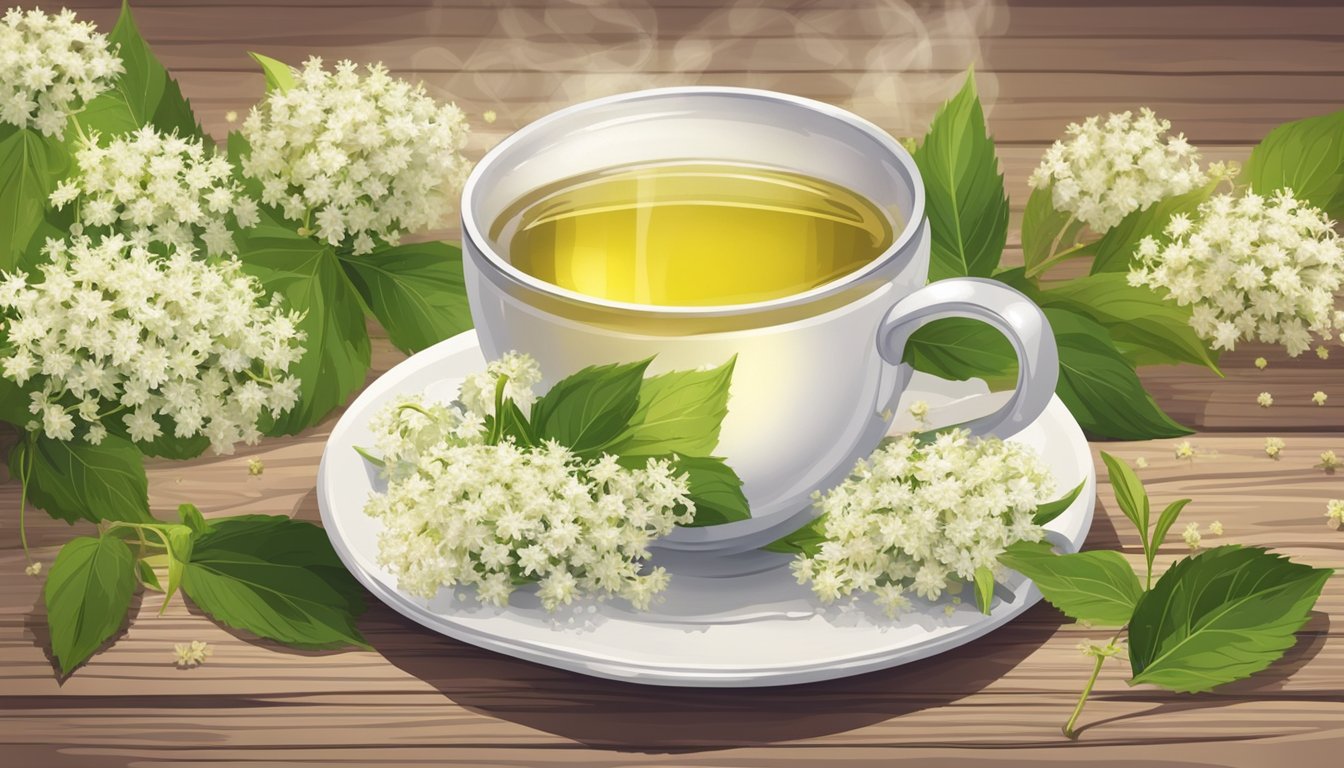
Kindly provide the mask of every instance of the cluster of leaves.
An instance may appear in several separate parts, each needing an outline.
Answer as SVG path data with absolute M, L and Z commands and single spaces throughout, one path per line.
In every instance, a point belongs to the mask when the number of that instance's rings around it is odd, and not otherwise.
M 164 609 L 179 589 L 201 610 L 220 623 L 290 645 L 313 648 L 367 647 L 353 622 L 364 609 L 364 593 L 333 552 L 321 527 L 282 516 L 249 515 L 207 521 L 193 505 L 180 507 L 181 523 L 164 523 L 145 516 L 141 522 L 111 521 L 101 523 L 99 536 L 78 536 L 64 545 L 51 568 L 43 591 L 53 654 L 64 676 L 86 660 L 122 626 L 137 590 L 146 589 L 164 593 Z
M 959 93 L 942 108 L 913 154 L 926 184 L 926 203 L 932 238 L 930 280 L 956 276 L 994 277 L 1025 293 L 1044 310 L 1055 333 L 1060 359 L 1057 394 L 1088 433 L 1102 437 L 1131 440 L 1179 436 L 1190 431 L 1168 417 L 1145 391 L 1136 371 L 1138 366 L 1188 363 L 1202 366 L 1221 376 L 1216 355 L 1189 325 L 1190 309 L 1165 300 L 1149 288 L 1129 286 L 1126 277 L 1139 242 L 1149 235 L 1159 238 L 1174 214 L 1192 212 L 1216 190 L 1214 183 L 1136 211 L 1105 232 L 1089 233 L 1073 218 L 1054 209 L 1049 188 L 1034 190 L 1027 201 L 1022 224 L 1024 267 L 1006 268 L 999 264 L 1006 240 L 1009 205 L 994 148 L 971 76 Z M 1264 194 L 1286 186 L 1333 217 L 1344 215 L 1344 150 L 1337 138 L 1344 127 L 1344 111 L 1277 126 L 1254 150 L 1239 181 Z M 979 377 L 996 384 L 1015 379 L 1016 358 L 1009 343 L 985 324 L 963 319 L 944 319 L 928 325 L 911 337 L 904 359 L 920 370 L 953 379 Z M 1066 258 L 1092 258 L 1090 274 L 1070 280 L 1041 282 L 1046 269 Z
M 1000 563 L 1031 578 L 1046 600 L 1070 618 L 1096 626 L 1120 628 L 1110 646 L 1123 637 L 1127 639 L 1132 684 L 1149 683 L 1177 692 L 1201 692 L 1251 675 L 1268 667 L 1290 648 L 1332 571 L 1295 563 L 1261 548 L 1230 545 L 1210 549 L 1178 560 L 1153 584 L 1154 557 L 1190 499 L 1175 500 L 1152 520 L 1149 497 L 1138 477 L 1126 464 L 1103 452 L 1118 506 L 1139 533 L 1145 560 L 1145 577 L 1142 582 L 1120 552 L 1105 550 L 1056 555 L 1047 543 L 1018 542 L 1000 557 Z M 1063 731 L 1074 738 L 1076 719 L 1108 653 L 1100 652 L 1078 707 Z
M 750 518 L 749 507 L 741 488 L 742 481 L 722 457 L 711 456 L 718 443 L 722 421 L 726 414 L 735 358 L 713 369 L 676 371 L 645 377 L 651 358 L 638 362 L 587 367 L 557 382 L 525 412 L 505 393 L 506 378 L 501 376 L 496 382 L 494 415 L 486 419 L 487 442 L 494 445 L 507 438 L 524 449 L 554 440 L 584 460 L 595 460 L 606 454 L 617 457 L 619 465 L 632 469 L 643 468 L 650 458 L 669 461 L 677 474 L 686 474 L 691 502 L 696 506 L 693 527 L 716 525 Z

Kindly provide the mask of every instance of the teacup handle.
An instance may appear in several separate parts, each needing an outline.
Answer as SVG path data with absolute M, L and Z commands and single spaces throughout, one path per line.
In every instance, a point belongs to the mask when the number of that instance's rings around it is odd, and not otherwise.
M 899 370 L 896 393 L 903 391 L 913 370 L 902 361 L 905 345 L 916 330 L 931 321 L 952 317 L 963 317 L 983 321 L 1000 331 L 1012 344 L 1018 359 L 1018 380 L 1011 398 L 996 412 L 972 420 L 962 425 L 974 434 L 1006 438 L 1021 430 L 1041 415 L 1053 397 L 1058 375 L 1058 351 L 1049 323 L 1042 310 L 1023 294 L 999 282 L 978 278 L 952 278 L 931 283 L 900 299 L 887 313 L 878 328 L 877 343 L 881 357 Z

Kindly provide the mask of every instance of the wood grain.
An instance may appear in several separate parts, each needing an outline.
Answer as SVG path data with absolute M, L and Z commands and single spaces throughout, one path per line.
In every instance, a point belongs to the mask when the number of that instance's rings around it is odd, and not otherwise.
M 378 604 L 360 621 L 374 651 L 304 653 L 224 630 L 176 600 L 158 617 L 158 596 L 144 598 L 121 636 L 69 679 L 58 682 L 48 655 L 39 580 L 24 576 L 11 513 L 0 531 L 0 736 L 6 766 L 210 765 L 739 766 L 1058 764 L 1240 766 L 1337 764 L 1344 735 L 1344 576 L 1332 577 L 1296 647 L 1264 674 L 1206 695 L 1184 696 L 1126 684 L 1123 662 L 1105 670 L 1086 713 L 1081 741 L 1069 743 L 1058 732 L 1088 669 L 1075 644 L 1103 634 L 1070 624 L 1045 605 L 969 646 L 917 664 L 848 680 L 767 690 L 696 692 L 599 681 L 499 656 L 421 630 Z M 883 28 L 842 0 L 749 3 L 755 11 L 724 12 L 720 0 L 607 3 L 597 24 L 592 3 L 314 0 L 210 2 L 139 0 L 139 25 L 216 137 L 231 129 L 225 113 L 245 111 L 263 89 L 246 50 L 298 61 L 308 54 L 382 61 L 463 107 L 474 119 L 473 158 L 530 119 L 583 96 L 645 85 L 696 82 L 772 87 L 849 106 L 898 135 L 916 132 L 975 62 L 1014 207 L 1007 260 L 1020 259 L 1018 227 L 1030 169 L 1067 122 L 1098 112 L 1151 104 L 1215 159 L 1239 159 L 1276 123 L 1336 109 L 1344 100 L 1344 8 L 1334 3 L 1071 2 L 1040 0 L 989 7 L 969 26 L 949 27 L 941 4 L 914 1 L 909 23 Z M 1223 523 L 1222 541 L 1269 546 L 1317 565 L 1344 569 L 1344 534 L 1325 527 L 1325 500 L 1344 497 L 1344 476 L 1313 468 L 1322 450 L 1344 451 L 1344 349 L 1327 361 L 1249 346 L 1223 356 L 1223 378 L 1189 367 L 1147 368 L 1144 382 L 1173 417 L 1196 428 L 1194 460 L 1176 460 L 1173 441 L 1094 445 L 1128 460 L 1147 459 L 1143 476 L 1157 504 L 1190 496 L 1189 521 Z M 317 519 L 313 479 L 334 415 L 318 427 L 228 456 L 149 464 L 151 507 L 163 517 L 190 501 L 211 515 L 257 512 Z M 1118 548 L 1137 564 L 1140 547 L 1103 482 L 1089 548 Z M 75 528 L 30 514 L 29 537 L 46 564 Z M 174 642 L 209 640 L 216 654 L 201 668 L 179 671 L 170 665 Z M 66 4 L 110 29 L 117 0 L 66 0 Z M 403 358 L 375 327 L 373 379 Z M 874 50 L 909 55 L 903 67 L 875 76 Z M 17 485 L 0 483 L 0 510 L 17 509 Z M 1277 462 L 1262 453 L 1268 434 L 1288 441 Z M 1183 553 L 1179 542 L 1164 548 L 1162 565 Z M 1275 395 L 1272 409 L 1254 405 L 1261 390 Z M 1323 408 L 1309 402 L 1317 388 L 1332 395 Z M 266 466 L 258 478 L 245 469 L 254 456 Z M 478 119 L 487 108 L 500 113 L 494 126 Z M 1260 372 L 1250 362 L 1263 353 L 1271 365 Z M 876 98 L 884 77 L 895 97 Z M 0 433 L 0 452 L 14 436 Z

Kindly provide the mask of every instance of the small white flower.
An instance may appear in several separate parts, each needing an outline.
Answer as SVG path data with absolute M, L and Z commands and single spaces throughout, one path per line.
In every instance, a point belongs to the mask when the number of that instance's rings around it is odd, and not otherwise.
M 1273 398 L 1270 392 L 1261 392 L 1255 400 L 1260 407 L 1267 408 L 1273 405 Z
M 1215 520 L 1209 524 L 1208 529 L 1210 535 L 1219 536 L 1223 535 L 1224 529 L 1222 523 Z
M 1263 356 L 1255 358 L 1254 363 L 1255 367 L 1262 370 L 1268 366 L 1268 361 Z
M 1285 441 L 1277 437 L 1266 437 L 1264 450 L 1267 456 L 1271 458 L 1278 459 L 1285 445 Z
M 179 643 L 174 645 L 174 656 L 176 667 L 187 668 L 198 666 L 204 662 L 214 652 L 208 643 L 203 641 L 192 641 L 188 643 Z
M 1193 459 L 1195 455 L 1195 450 L 1189 440 L 1186 440 L 1179 443 L 1175 446 L 1174 452 L 1177 459 Z
M 42 567 L 42 563 L 39 561 L 34 561 L 25 567 L 25 575 L 36 577 L 41 573 Z
M 1333 450 L 1325 450 L 1319 455 L 1320 463 L 1316 466 L 1323 469 L 1327 474 L 1331 474 L 1342 465 L 1341 461 Z
M 1187 524 L 1182 534 L 1182 537 L 1187 545 L 1193 550 L 1200 548 L 1201 536 L 1198 523 L 1192 523 Z
M 47 136 L 62 137 L 69 117 L 97 96 L 112 87 L 113 80 L 125 70 L 121 61 L 110 49 L 107 38 L 90 23 L 77 21 L 74 13 L 65 9 L 53 16 L 36 9 L 25 11 L 12 7 L 0 20 L 0 123 L 36 130 Z
M 1233 350 L 1239 341 L 1251 340 L 1282 345 L 1293 357 L 1312 347 L 1313 337 L 1330 340 L 1344 328 L 1344 312 L 1335 311 L 1334 295 L 1344 284 L 1344 243 L 1322 211 L 1294 198 L 1292 191 L 1285 188 L 1267 198 L 1251 193 L 1214 196 L 1200 206 L 1191 226 L 1180 235 L 1168 225 L 1168 242 L 1162 245 L 1152 236 L 1142 241 L 1129 276 L 1131 284 L 1149 286 L 1177 304 L 1192 307 L 1191 327 L 1215 348 Z M 1260 357 L 1255 364 L 1262 369 L 1267 363 Z
M 1326 402 L 1328 395 L 1322 391 L 1317 391 L 1312 394 L 1312 402 L 1318 406 L 1323 406 Z
M 58 440 L 71 440 L 81 426 L 85 440 L 99 443 L 109 428 L 123 429 L 133 441 L 151 441 L 168 429 L 178 438 L 205 435 L 217 453 L 231 452 L 236 442 L 254 442 L 261 437 L 256 425 L 265 411 L 275 416 L 292 406 L 297 382 L 285 372 L 302 355 L 303 334 L 296 329 L 297 315 L 286 313 L 273 301 L 265 301 L 258 281 L 245 275 L 236 261 L 205 262 L 171 249 L 160 255 L 115 234 L 97 241 L 81 236 L 68 241 L 47 241 L 48 262 L 19 288 L 0 295 L 0 320 L 8 324 L 11 349 L 0 355 L 0 374 L 31 391 L 34 421 L 28 426 Z M 14 277 L 0 275 L 7 287 Z
M 340 61 L 332 72 L 323 69 L 321 59 L 311 57 L 296 75 L 296 84 L 287 90 L 275 89 L 245 119 L 241 129 L 251 148 L 242 161 L 244 173 L 262 183 L 262 202 L 282 208 L 287 218 L 310 223 L 319 239 L 362 255 L 373 250 L 376 239 L 394 246 L 405 235 L 445 224 L 468 166 L 461 152 L 469 133 L 463 113 L 454 104 L 438 105 L 421 86 L 391 77 L 381 63 L 367 66 L 362 76 L 353 62 Z
M 1337 529 L 1344 527 L 1344 500 L 1340 499 L 1330 499 L 1327 504 L 1326 515 L 1330 526 Z
M 1108 230 L 1131 212 L 1144 209 L 1166 197 L 1187 192 L 1204 183 L 1208 177 L 1200 170 L 1198 153 L 1181 135 L 1167 136 L 1171 124 L 1144 107 L 1137 117 L 1131 112 L 1091 117 L 1080 124 L 1070 124 L 1066 129 L 1069 139 L 1054 142 L 1028 181 L 1033 188 L 1052 188 L 1052 206 L 1059 211 L 1069 213 L 1098 233 Z M 1173 224 L 1178 228 L 1184 225 L 1179 219 Z
M 1135 463 L 1136 468 L 1143 469 L 1148 467 L 1148 462 L 1146 458 L 1141 456 L 1136 458 Z

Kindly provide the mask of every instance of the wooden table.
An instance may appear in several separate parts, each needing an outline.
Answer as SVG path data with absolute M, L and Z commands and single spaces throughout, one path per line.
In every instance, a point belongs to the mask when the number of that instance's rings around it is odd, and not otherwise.
M 1295 647 L 1267 672 L 1207 695 L 1179 695 L 1125 684 L 1123 663 L 1104 671 L 1074 743 L 1058 732 L 1090 667 L 1074 645 L 1099 633 L 1071 626 L 1046 605 L 973 644 L 930 660 L 848 680 L 779 689 L 705 692 L 641 687 L 596 680 L 488 653 L 422 630 L 376 602 L 360 624 L 373 652 L 304 653 L 232 634 L 175 601 L 160 618 L 158 596 L 145 597 L 125 634 L 62 685 L 48 656 L 39 580 L 25 576 L 15 528 L 16 483 L 0 484 L 0 535 L 0 761 L 9 766 L 234 764 L 331 765 L 335 764 L 816 766 L 855 763 L 965 766 L 990 761 L 1106 765 L 1148 760 L 1185 765 L 1337 765 L 1344 741 L 1344 583 L 1333 577 Z M 487 0 L 369 2 L 298 0 L 205 3 L 139 0 L 139 25 L 216 136 L 228 130 L 227 111 L 244 111 L 263 89 L 247 49 L 297 63 L 307 54 L 380 60 L 457 102 L 475 119 L 474 155 L 526 121 L 580 97 L 650 85 L 698 82 L 772 87 L 851 106 L 897 135 L 917 133 L 974 61 L 1017 214 L 1025 200 L 1025 179 L 1043 149 L 1072 118 L 1147 104 L 1170 119 L 1213 159 L 1241 158 L 1273 124 L 1344 107 L 1344 8 L 1315 3 L 1183 4 L 1139 0 L 1113 5 L 1035 0 L 946 12 L 935 6 L 863 15 L 841 0 L 722 11 L 717 0 L 687 0 L 599 9 L 529 0 L 502 9 Z M 1171 415 L 1197 428 L 1194 460 L 1176 460 L 1172 441 L 1094 445 L 1129 460 L 1147 457 L 1146 481 L 1158 504 L 1189 495 L 1188 520 L 1224 523 L 1223 541 L 1271 546 L 1315 565 L 1344 568 L 1344 534 L 1325 527 L 1325 501 L 1344 496 L 1344 477 L 1311 468 L 1323 449 L 1344 450 L 1344 349 L 1328 361 L 1247 347 L 1225 357 L 1225 380 L 1190 368 L 1152 369 L 1145 380 Z M 296 438 L 270 440 L 232 456 L 150 464 L 150 503 L 164 516 L 188 500 L 210 514 L 262 512 L 317 519 L 313 477 L 333 418 Z M 1119 548 L 1137 562 L 1140 547 L 1103 482 L 1088 547 Z M 28 532 L 47 563 L 73 530 L 38 516 Z M 171 666 L 173 643 L 209 640 L 215 655 L 198 669 Z M 64 0 L 110 30 L 116 1 Z M 383 338 L 377 338 L 371 379 L 402 359 Z M 1288 441 L 1278 462 L 1262 453 L 1268 434 Z M 1261 410 L 1253 401 L 1260 390 L 1274 394 L 1275 406 Z M 264 460 L 264 475 L 248 476 L 251 457 Z M 1323 408 L 1308 399 L 1317 388 L 1331 395 Z M 1264 372 L 1250 364 L 1261 353 L 1271 361 Z M 488 108 L 500 116 L 492 126 L 479 119 Z

